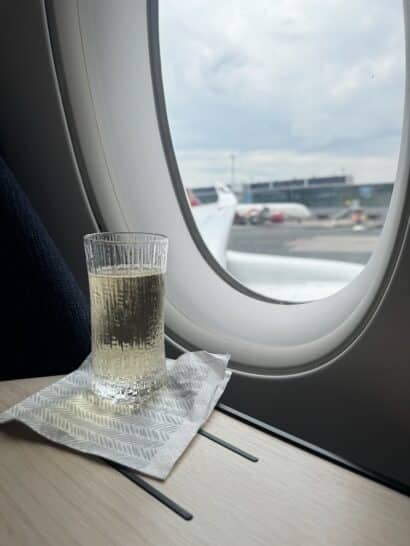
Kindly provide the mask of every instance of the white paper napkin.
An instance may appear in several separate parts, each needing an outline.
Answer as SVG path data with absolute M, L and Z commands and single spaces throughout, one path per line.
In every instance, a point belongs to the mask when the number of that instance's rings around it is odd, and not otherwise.
M 90 390 L 92 369 L 90 357 L 74 372 L 34 394 L 0 414 L 0 423 L 17 419 L 48 439 L 77 450 L 106 458 L 156 478 L 165 479 L 178 459 L 210 415 L 229 381 L 231 373 L 227 368 L 230 355 L 219 355 L 201 351 L 182 355 L 176 360 L 167 359 L 168 383 L 155 397 L 139 408 L 117 405 L 97 398 Z

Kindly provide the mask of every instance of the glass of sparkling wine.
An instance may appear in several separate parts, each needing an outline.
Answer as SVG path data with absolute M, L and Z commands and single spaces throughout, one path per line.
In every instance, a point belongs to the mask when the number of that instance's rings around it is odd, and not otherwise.
M 166 373 L 164 339 L 164 279 L 166 270 L 168 239 L 162 235 L 146 233 L 105 232 L 85 235 L 84 242 L 88 273 L 91 309 L 92 351 L 93 379 L 92 388 L 95 394 L 113 401 L 129 403 L 141 402 L 162 386 L 166 380 Z

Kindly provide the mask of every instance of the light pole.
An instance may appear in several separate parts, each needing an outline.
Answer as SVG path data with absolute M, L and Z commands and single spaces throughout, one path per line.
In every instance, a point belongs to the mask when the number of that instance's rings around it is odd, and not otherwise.
M 231 162 L 231 171 L 230 184 L 232 189 L 234 188 L 235 180 L 235 161 L 236 157 L 234 153 L 233 152 L 230 156 Z

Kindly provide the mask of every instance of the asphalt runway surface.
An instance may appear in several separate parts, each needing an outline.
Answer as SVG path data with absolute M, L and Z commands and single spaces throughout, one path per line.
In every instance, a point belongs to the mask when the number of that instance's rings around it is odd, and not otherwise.
M 281 224 L 268 224 L 260 226 L 247 225 L 243 226 L 237 225 L 232 226 L 227 249 L 245 252 L 335 260 L 365 264 L 368 260 L 376 244 L 381 228 L 366 229 L 362 231 L 355 231 L 350 227 L 322 227 L 299 224 L 285 223 Z

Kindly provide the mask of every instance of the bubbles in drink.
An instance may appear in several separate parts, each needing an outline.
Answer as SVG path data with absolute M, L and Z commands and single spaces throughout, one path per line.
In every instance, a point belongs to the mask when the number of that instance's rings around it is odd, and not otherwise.
M 97 394 L 119 401 L 138 396 L 145 397 L 165 382 L 165 364 L 163 314 L 164 284 L 164 273 L 154 269 L 150 270 L 115 267 L 110 267 L 89 275 L 92 322 L 92 342 L 94 377 L 94 389 Z

